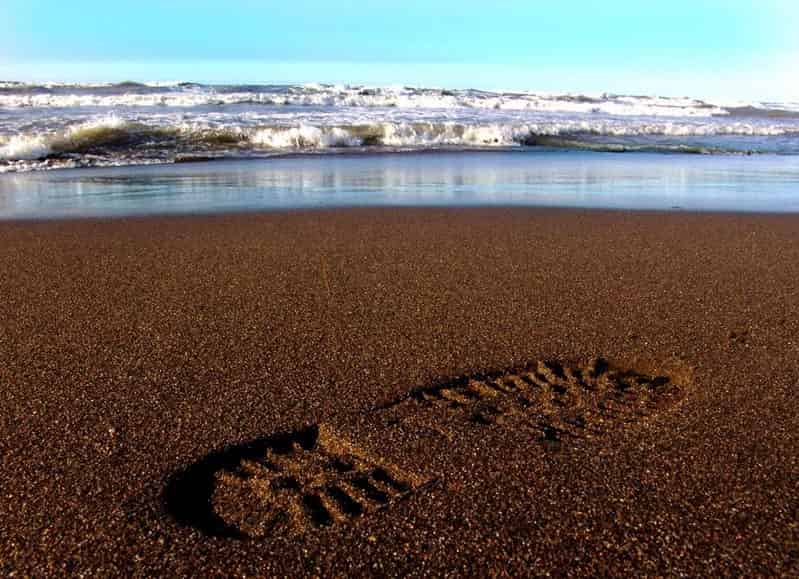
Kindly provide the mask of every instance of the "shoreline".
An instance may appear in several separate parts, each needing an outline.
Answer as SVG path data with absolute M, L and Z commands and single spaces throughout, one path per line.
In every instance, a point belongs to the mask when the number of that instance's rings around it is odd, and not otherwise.
M 260 213 L 0 221 L 0 452 L 0 570 L 44 574 L 63 572 L 169 574 L 202 573 L 303 574 L 573 573 L 577 575 L 643 573 L 795 573 L 799 567 L 796 484 L 799 479 L 799 337 L 799 214 L 779 214 L 502 207 L 419 208 L 293 209 Z M 326 524 L 318 507 L 307 525 L 293 522 L 283 532 L 248 541 L 208 536 L 208 527 L 181 523 L 167 496 L 176 476 L 190 468 L 280 444 L 280 435 L 293 436 L 309 456 L 285 470 L 299 480 L 330 457 L 355 456 L 356 467 L 396 477 L 392 500 L 362 499 L 364 512 Z M 458 404 L 413 402 L 449 388 L 454 400 L 472 395 L 458 388 L 470 377 L 503 376 L 542 361 L 558 361 L 588 377 L 592 357 L 653 379 L 656 386 L 637 386 L 609 404 L 593 391 L 550 405 L 495 389 L 489 393 L 497 408 L 477 400 L 481 414 L 458 415 Z M 247 488 L 229 484 L 214 490 L 215 512 L 250 529 L 253 508 Z M 552 442 L 541 425 L 568 431 L 574 405 L 587 410 L 577 430 Z M 660 392 L 660 376 L 680 387 Z M 209 478 L 188 484 L 189 496 Z
M 743 219 L 789 221 L 799 220 L 799 211 L 693 209 L 680 207 L 664 208 L 626 208 L 508 205 L 391 205 L 361 206 L 355 205 L 294 207 L 259 209 L 242 209 L 163 213 L 140 213 L 97 215 L 65 215 L 0 218 L 0 230 L 34 227 L 50 227 L 54 228 L 110 225 L 151 226 L 157 223 L 183 223 L 200 227 L 218 222 L 265 220 L 272 218 L 304 218 L 362 214 L 367 219 L 372 215 L 389 216 L 393 213 L 477 214 L 481 213 L 510 214 L 550 214 L 557 217 L 584 215 L 604 218 L 669 217 L 683 217 L 691 219 Z

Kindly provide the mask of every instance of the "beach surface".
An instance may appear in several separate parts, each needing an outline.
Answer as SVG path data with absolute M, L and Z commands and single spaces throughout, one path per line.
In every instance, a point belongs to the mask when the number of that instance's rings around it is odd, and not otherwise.
M 796 575 L 799 561 L 799 215 L 664 213 L 539 209 L 399 209 L 383 208 L 186 217 L 1 223 L 0 228 L 0 572 L 5 575 L 92 574 L 391 575 Z

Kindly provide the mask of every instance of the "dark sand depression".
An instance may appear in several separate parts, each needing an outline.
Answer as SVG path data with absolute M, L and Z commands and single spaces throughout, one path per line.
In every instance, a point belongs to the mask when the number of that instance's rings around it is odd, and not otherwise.
M 799 217 L 510 209 L 361 210 L 204 217 L 0 224 L 0 572 L 33 575 L 79 572 L 95 574 L 443 574 L 760 574 L 797 575 L 799 563 Z

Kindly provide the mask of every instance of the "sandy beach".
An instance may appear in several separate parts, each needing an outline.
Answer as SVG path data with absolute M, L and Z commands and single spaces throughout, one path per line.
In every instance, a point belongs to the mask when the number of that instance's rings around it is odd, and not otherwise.
M 799 215 L 657 213 L 529 209 L 355 209 L 217 216 L 1 223 L 0 228 L 0 572 L 5 575 L 353 575 L 796 575 L 799 563 Z

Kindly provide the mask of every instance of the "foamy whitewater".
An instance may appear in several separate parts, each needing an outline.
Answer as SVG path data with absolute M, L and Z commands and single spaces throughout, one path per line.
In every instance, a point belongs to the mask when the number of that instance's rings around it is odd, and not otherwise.
M 720 104 L 696 99 L 614 95 L 586 95 L 413 88 L 322 85 L 284 86 L 261 85 L 213 86 L 185 83 L 168 84 L 40 85 L 0 82 L 0 172 L 95 166 L 112 166 L 178 162 L 202 159 L 261 157 L 307 152 L 437 150 L 532 147 L 608 151 L 713 154 L 799 154 L 799 104 L 771 103 Z

